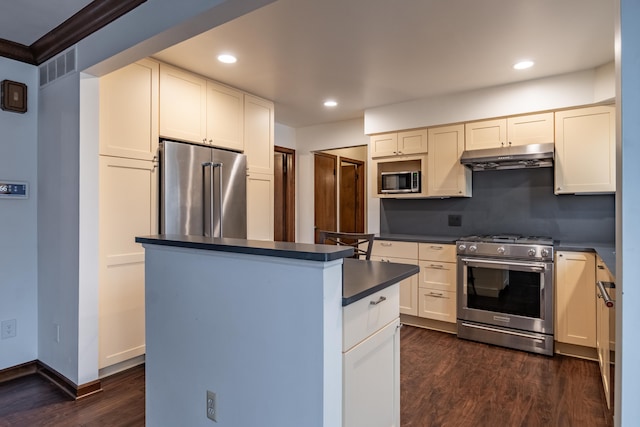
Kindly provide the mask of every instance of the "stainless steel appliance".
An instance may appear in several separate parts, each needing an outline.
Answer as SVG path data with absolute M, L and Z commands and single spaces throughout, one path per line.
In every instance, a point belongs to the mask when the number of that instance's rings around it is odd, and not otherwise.
M 485 149 L 480 149 L 464 151 L 459 162 L 475 171 L 513 169 L 551 167 L 553 166 L 555 144 L 552 142 L 541 144 L 532 144 L 516 146 L 509 145 L 504 147 Z
M 380 188 L 379 193 L 405 193 L 420 192 L 421 171 L 401 171 L 399 172 L 381 172 Z
M 553 355 L 553 336 L 554 332 L 553 313 L 553 239 L 543 237 L 527 237 L 511 235 L 495 235 L 491 236 L 468 236 L 457 241 L 457 320 L 457 332 L 459 337 L 542 354 Z
M 218 237 L 247 238 L 246 190 L 246 156 L 240 153 L 215 148 L 208 146 L 165 140 L 161 140 L 159 149 L 160 167 L 160 234 L 200 235 Z

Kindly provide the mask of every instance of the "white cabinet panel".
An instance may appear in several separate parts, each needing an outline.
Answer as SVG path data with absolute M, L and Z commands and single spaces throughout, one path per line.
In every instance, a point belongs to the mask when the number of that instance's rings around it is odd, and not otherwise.
M 206 110 L 207 106 L 206 102 L 207 88 L 206 80 L 193 74 L 161 63 L 160 72 L 160 136 L 175 139 L 199 143 L 206 142 L 206 127 L 207 123 Z
M 249 172 L 265 174 L 274 174 L 274 112 L 273 103 L 250 95 L 245 95 L 244 102 L 244 132 L 245 142 L 244 146 L 247 159 Z
M 567 252 L 563 251 L 557 253 L 555 266 L 556 270 L 556 330 L 555 337 L 557 341 L 577 345 L 596 348 L 596 299 L 594 290 L 595 282 L 595 257 L 593 253 L 577 252 Z
M 400 355 L 399 320 L 396 319 L 343 355 L 343 377 L 344 381 L 343 398 L 343 427 L 400 427 Z
M 211 81 L 207 81 L 206 87 L 207 91 L 206 99 L 207 103 L 206 113 L 207 121 L 206 131 L 208 143 L 217 147 L 227 148 L 239 151 L 244 151 L 244 94 L 239 91 Z
M 273 175 L 266 174 L 250 173 L 247 179 L 247 238 L 259 240 L 273 240 L 274 232 L 274 182 Z
M 153 162 L 148 161 L 100 156 L 100 186 L 99 199 L 100 207 L 99 230 L 100 251 L 99 280 L 99 368 L 103 368 L 143 354 L 145 350 L 144 299 L 144 249 L 134 241 L 135 236 L 153 234 L 157 233 L 157 174 Z
M 600 106 L 556 112 L 555 173 L 555 194 L 578 193 L 606 193 L 615 192 L 616 188 L 615 175 L 615 106 Z
M 158 107 L 159 63 L 144 59 L 106 75 L 100 78 L 100 123 L 99 127 L 100 141 L 100 154 L 113 156 L 151 160 L 156 156 L 158 141 Z
M 472 196 L 472 171 L 460 163 L 460 158 L 465 148 L 464 131 L 464 125 L 456 125 L 433 128 L 429 128 L 428 133 L 428 196 L 439 196 L 443 197 L 452 196 Z

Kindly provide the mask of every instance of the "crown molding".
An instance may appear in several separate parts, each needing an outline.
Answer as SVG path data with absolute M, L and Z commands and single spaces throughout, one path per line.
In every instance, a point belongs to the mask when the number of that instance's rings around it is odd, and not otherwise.
M 127 13 L 147 0 L 95 0 L 70 18 L 29 46 L 25 46 L 8 40 L 0 39 L 0 56 L 35 65 L 39 65 Z

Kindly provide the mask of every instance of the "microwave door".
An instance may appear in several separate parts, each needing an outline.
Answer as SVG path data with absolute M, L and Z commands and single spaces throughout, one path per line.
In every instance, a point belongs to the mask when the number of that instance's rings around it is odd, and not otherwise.
M 398 175 L 394 174 L 390 174 L 381 176 L 382 182 L 382 192 L 391 192 L 399 190 L 399 179 Z

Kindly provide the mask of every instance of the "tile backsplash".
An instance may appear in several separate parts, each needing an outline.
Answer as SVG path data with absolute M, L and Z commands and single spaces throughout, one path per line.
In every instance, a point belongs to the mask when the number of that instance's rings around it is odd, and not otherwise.
M 473 172 L 473 198 L 423 199 L 381 199 L 380 233 L 458 237 L 475 234 L 518 234 L 536 236 L 548 236 L 561 241 L 612 243 L 615 239 L 615 196 L 610 194 L 604 195 L 553 195 L 553 168 L 528 169 Z M 449 226 L 449 215 L 460 215 L 462 226 Z

